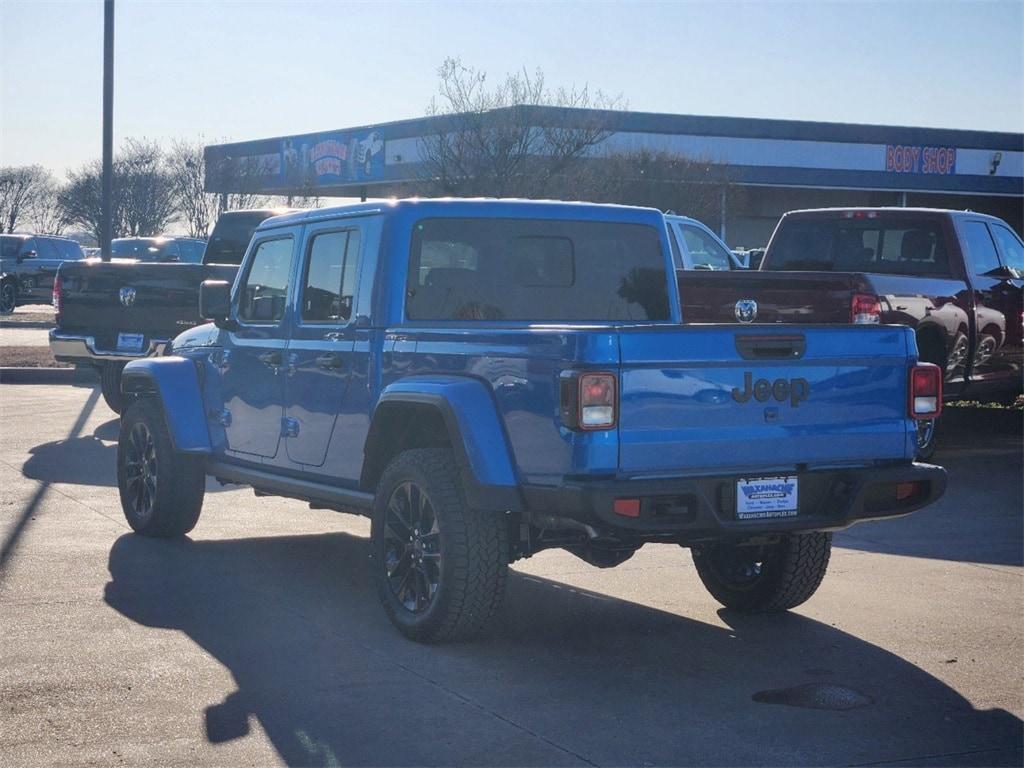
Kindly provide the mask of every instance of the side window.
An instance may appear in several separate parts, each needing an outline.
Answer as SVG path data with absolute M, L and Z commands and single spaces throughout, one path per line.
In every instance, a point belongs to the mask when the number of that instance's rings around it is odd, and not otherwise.
M 962 231 L 970 268 L 975 275 L 985 275 L 1001 267 L 994 243 L 984 222 L 976 221 L 969 221 L 962 224 Z
M 990 228 L 995 239 L 999 245 L 1005 264 L 1020 274 L 1024 274 L 1024 245 L 1018 237 L 1008 227 L 998 224 L 991 224 Z
M 61 258 L 55 242 L 48 238 L 37 238 L 36 241 L 38 245 L 38 257 L 42 259 L 53 260 L 58 260 Z
M 24 242 L 20 250 L 19 255 L 23 258 L 27 257 L 30 252 L 34 253 L 36 258 L 41 258 L 39 247 L 39 240 L 36 238 L 30 238 Z
M 680 227 L 694 269 L 726 270 L 731 269 L 731 261 L 728 253 L 722 246 L 703 230 L 697 227 L 686 225 Z
M 245 282 L 241 287 L 238 314 L 240 320 L 255 323 L 279 323 L 284 315 L 288 291 L 292 260 L 293 238 L 287 237 L 262 242 L 257 246 Z
M 357 229 L 318 234 L 313 237 L 310 245 L 303 286 L 301 309 L 302 321 L 309 323 L 346 323 L 352 315 L 359 259 L 360 233 Z

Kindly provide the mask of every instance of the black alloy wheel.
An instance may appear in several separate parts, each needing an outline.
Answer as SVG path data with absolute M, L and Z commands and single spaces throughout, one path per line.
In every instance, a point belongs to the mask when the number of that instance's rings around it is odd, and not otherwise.
M 135 516 L 141 522 L 148 520 L 152 515 L 157 493 L 158 469 L 155 438 L 144 422 L 138 421 L 132 427 L 125 445 L 123 465 L 127 496 Z
M 388 584 L 396 600 L 410 613 L 418 614 L 428 610 L 440 586 L 442 570 L 441 532 L 437 514 L 427 493 L 416 482 L 406 481 L 397 486 L 392 493 L 385 508 L 384 561 Z

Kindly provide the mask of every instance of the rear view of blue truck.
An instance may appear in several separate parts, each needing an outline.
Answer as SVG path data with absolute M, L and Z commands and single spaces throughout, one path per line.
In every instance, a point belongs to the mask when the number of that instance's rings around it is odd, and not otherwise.
M 373 574 L 385 611 L 400 631 L 422 641 L 467 637 L 481 630 L 500 604 L 509 563 L 549 548 L 562 548 L 598 567 L 616 567 L 649 542 L 690 547 L 700 578 L 716 600 L 739 611 L 786 610 L 810 598 L 826 573 L 833 532 L 861 521 L 907 514 L 936 500 L 946 487 L 942 468 L 914 462 L 917 419 L 933 418 L 941 405 L 940 370 L 919 362 L 912 330 L 896 326 L 686 325 L 663 216 L 655 210 L 582 204 L 446 200 L 369 204 L 293 214 L 268 220 L 257 230 L 233 287 L 212 280 L 201 287 L 201 313 L 213 322 L 175 338 L 167 356 L 131 363 L 125 370 L 119 485 L 127 522 L 142 535 L 180 536 L 195 526 L 202 503 L 204 475 L 372 518 Z

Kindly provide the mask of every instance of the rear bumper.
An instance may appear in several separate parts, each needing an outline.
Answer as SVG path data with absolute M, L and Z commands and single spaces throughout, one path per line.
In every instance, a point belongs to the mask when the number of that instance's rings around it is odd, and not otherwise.
M 737 520 L 735 499 L 737 475 L 728 476 L 642 480 L 612 480 L 567 484 L 557 488 L 525 486 L 526 518 L 539 527 L 585 530 L 589 537 L 602 536 L 648 540 L 664 539 L 688 543 L 727 538 L 738 539 L 783 533 L 839 530 L 861 521 L 902 516 L 935 502 L 946 488 L 946 471 L 938 466 L 908 462 L 902 464 L 863 468 L 833 468 L 796 473 L 800 480 L 799 509 L 795 516 L 752 520 Z M 641 499 L 639 517 L 623 517 L 612 511 L 615 499 Z M 897 500 L 896 485 L 915 482 L 913 495 Z
M 169 341 L 165 339 L 152 339 L 141 352 L 126 352 L 99 348 L 93 336 L 62 333 L 57 328 L 49 332 L 49 346 L 57 361 L 75 363 L 92 362 L 96 363 L 114 361 L 126 362 L 136 359 L 162 355 Z

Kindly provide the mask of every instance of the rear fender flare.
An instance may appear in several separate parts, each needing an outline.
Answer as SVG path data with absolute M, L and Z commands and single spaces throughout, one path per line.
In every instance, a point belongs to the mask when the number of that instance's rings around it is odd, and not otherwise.
M 485 384 L 475 379 L 458 376 L 413 376 L 394 383 L 384 389 L 375 407 L 365 445 L 362 485 L 371 488 L 383 467 L 370 467 L 369 458 L 375 456 L 387 438 L 382 427 L 388 410 L 403 405 L 413 405 L 430 408 L 438 413 L 445 426 L 460 473 L 463 489 L 470 507 L 522 511 L 523 505 L 515 464 L 498 410 L 491 393 Z
M 127 397 L 152 396 L 159 398 L 175 450 L 186 453 L 210 454 L 212 447 L 204 409 L 201 387 L 196 367 L 191 360 L 181 357 L 169 356 L 136 360 L 127 364 L 123 370 L 121 385 L 122 391 Z

